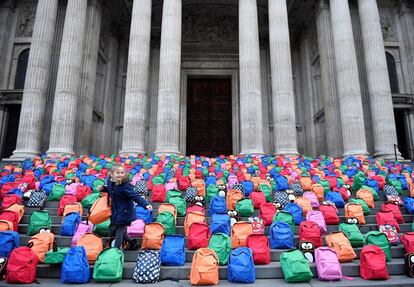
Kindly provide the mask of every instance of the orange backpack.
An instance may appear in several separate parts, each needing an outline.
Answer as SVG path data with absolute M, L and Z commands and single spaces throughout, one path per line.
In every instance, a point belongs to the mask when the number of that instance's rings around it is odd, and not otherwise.
M 196 179 L 192 181 L 191 185 L 197 189 L 197 195 L 201 196 L 205 196 L 206 194 L 206 189 L 204 180 L 200 179 Z
M 192 261 L 190 275 L 190 283 L 193 285 L 217 285 L 219 282 L 219 261 L 214 250 L 207 248 L 199 248 L 194 254 Z
M 230 210 L 235 210 L 236 205 L 238 201 L 244 198 L 244 194 L 239 190 L 236 190 L 232 189 L 227 192 L 226 201 L 227 209 Z M 257 190 L 256 188 L 255 190 Z
M 253 234 L 253 227 L 251 223 L 249 222 L 243 221 L 239 221 L 241 222 L 236 222 L 232 227 L 231 232 L 231 236 L 232 248 L 234 249 L 238 247 L 242 247 L 246 246 L 246 241 L 248 236 L 252 234 Z
M 79 214 L 82 218 L 83 209 L 82 204 L 78 202 L 74 202 L 76 203 L 70 203 L 64 206 L 63 216 L 64 218 L 67 214 L 75 212 L 79 213 Z
M 259 189 L 259 184 L 261 180 L 261 178 L 256 176 L 255 176 L 251 178 L 252 183 L 253 181 L 254 187 L 254 191 L 258 191 Z
M 375 207 L 373 195 L 371 191 L 365 189 L 361 189 L 356 193 L 356 197 L 364 200 L 369 208 L 373 208 Z
M 93 204 L 90 209 L 88 218 L 91 223 L 95 224 L 99 224 L 104 222 L 110 218 L 111 214 L 111 207 L 109 195 L 106 193 L 101 193 L 101 195 Z
M 19 223 L 24 215 L 25 209 L 24 205 L 22 205 L 20 204 L 16 203 L 11 205 L 5 209 L 9 211 L 14 211 L 14 212 L 18 213 L 19 217 L 18 219 Z
M 186 215 L 184 223 L 184 226 L 185 236 L 188 236 L 189 231 L 191 224 L 198 222 L 201 223 L 206 223 L 206 219 L 204 214 L 202 212 L 198 211 L 193 211 L 195 212 L 190 212 Z
M 94 263 L 97 259 L 98 256 L 103 249 L 103 244 L 102 239 L 98 236 L 92 233 L 85 233 L 77 242 L 77 246 L 83 246 L 86 252 L 89 263 Z
M 345 218 L 357 218 L 359 222 L 360 225 L 365 224 L 365 218 L 363 213 L 363 209 L 361 205 L 357 203 L 347 203 L 345 206 Z
M 154 223 L 150 223 L 145 225 L 144 230 L 144 234 L 142 240 L 142 249 L 152 249 L 159 250 L 161 249 L 164 238 L 164 233 L 165 229 L 163 225 L 161 223 L 155 222 Z
M 28 241 L 28 245 L 37 256 L 40 262 L 44 262 L 44 260 L 45 256 L 48 251 L 53 249 L 53 248 L 55 237 L 53 233 L 43 232 L 35 235 L 31 237 L 32 238 Z
M 338 258 L 340 262 L 347 262 L 351 261 L 357 257 L 352 247 L 348 238 L 343 232 L 339 231 L 335 232 L 331 232 L 328 236 L 327 234 L 326 240 L 328 247 L 333 248 L 338 255 Z
M 177 221 L 177 212 L 176 207 L 172 204 L 167 203 L 163 203 L 159 206 L 158 210 L 158 214 L 160 214 L 162 212 L 169 212 L 174 215 L 175 221 Z
M 317 184 L 317 183 L 312 185 L 311 191 L 314 192 L 317 197 L 318 201 L 321 202 L 324 200 L 324 188 L 321 184 Z
M 300 178 L 300 183 L 302 187 L 303 191 L 311 191 L 312 189 L 312 182 L 311 178 L 307 177 L 304 177 Z
M 412 184 L 411 183 L 409 187 L 410 193 L 410 197 L 414 197 L 414 183 L 413 183 Z
M 295 203 L 299 205 L 302 209 L 302 213 L 304 217 L 308 212 L 309 211 L 313 210 L 311 202 L 308 198 L 302 197 L 298 197 L 300 198 L 295 199 Z
M 13 231 L 14 227 L 12 222 L 7 220 L 0 220 L 0 231 Z

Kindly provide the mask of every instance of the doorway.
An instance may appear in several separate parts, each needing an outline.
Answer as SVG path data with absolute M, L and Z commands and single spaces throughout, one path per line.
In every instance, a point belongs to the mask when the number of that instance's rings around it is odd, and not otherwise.
M 1 158 L 9 158 L 13 153 L 13 152 L 16 148 L 17 139 L 19 123 L 20 113 L 21 109 L 21 105 L 7 105 L 7 113 L 8 111 L 7 123 L 5 129 L 5 133 L 4 146 L 3 151 L 1 155 Z
M 397 137 L 397 142 L 399 146 L 400 146 L 398 150 L 400 151 L 401 155 L 404 159 L 408 159 L 410 158 L 410 154 L 408 148 L 411 148 L 410 147 L 407 140 L 408 139 L 407 132 L 407 124 L 404 109 L 394 109 L 394 114 L 396 127 Z
M 223 154 L 226 155 L 232 154 L 233 139 L 232 126 L 232 90 L 230 78 L 189 78 L 187 80 L 187 118 L 186 151 L 187 155 L 200 155 L 212 157 Z

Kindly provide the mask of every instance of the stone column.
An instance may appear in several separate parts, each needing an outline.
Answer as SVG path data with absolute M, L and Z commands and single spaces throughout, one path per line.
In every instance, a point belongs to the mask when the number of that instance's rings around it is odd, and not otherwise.
M 61 48 L 55 95 L 53 107 L 53 111 L 50 140 L 48 154 L 73 154 L 77 105 L 79 94 L 80 78 L 82 65 L 83 47 L 85 30 L 87 6 L 87 1 L 83 0 L 68 0 L 63 34 Z
M 0 68 L 0 89 L 7 89 L 8 76 L 6 76 L 9 70 L 8 67 L 8 58 L 12 57 L 10 53 L 11 44 L 12 40 L 11 39 L 14 35 L 12 36 L 13 31 L 14 33 L 13 25 L 16 25 L 15 20 L 16 15 L 15 10 L 15 5 L 14 0 L 3 0 L 0 4 Z
M 180 154 L 179 148 L 180 116 L 180 86 L 181 64 L 181 39 L 182 27 L 182 0 L 164 0 L 163 9 L 161 33 L 160 60 L 159 68 L 160 72 L 159 77 L 158 105 L 157 118 L 156 154 Z
M 150 57 L 151 21 L 152 0 L 135 0 L 133 6 L 130 36 L 126 86 L 125 102 L 123 126 L 123 134 L 121 154 L 132 154 L 136 155 L 145 153 L 145 125 L 147 110 L 148 86 L 149 61 Z
M 263 154 L 263 137 L 262 108 L 261 79 L 260 75 L 261 71 L 260 66 L 260 49 L 259 45 L 257 4 L 255 0 L 244 0 L 239 2 L 239 54 L 240 100 L 240 128 L 241 150 L 240 154 Z
M 330 0 L 330 6 L 333 38 L 335 53 L 335 61 L 337 80 L 337 90 L 339 101 L 343 143 L 343 156 L 367 154 L 367 150 L 362 103 L 357 60 L 348 0 Z
M 404 46 L 405 54 L 405 59 L 408 71 L 406 88 L 408 93 L 414 93 L 414 29 L 413 31 L 414 23 L 414 4 L 412 0 L 399 0 L 398 7 L 400 27 L 401 27 L 401 32 L 403 36 L 403 40 L 401 41 Z
M 290 43 L 287 11 L 286 0 L 272 0 L 268 2 L 269 4 L 269 30 L 270 52 L 272 83 L 272 93 L 274 136 L 275 154 L 297 154 L 297 145 L 294 98 L 292 72 Z
M 41 139 L 43 128 L 43 120 L 46 104 L 46 95 L 49 83 L 49 78 L 51 65 L 52 51 L 58 4 L 58 0 L 39 0 L 37 6 L 35 22 L 32 36 L 32 40 L 28 62 L 21 111 L 16 148 L 11 158 L 15 160 L 22 160 L 26 158 L 32 158 L 40 153 Z
M 365 62 L 368 84 L 373 129 L 374 141 L 374 156 L 390 159 L 394 157 L 394 144 L 397 144 L 397 138 L 392 99 L 385 52 L 377 1 L 375 0 L 366 0 L 362 1 L 358 1 L 359 13 L 360 19 Z

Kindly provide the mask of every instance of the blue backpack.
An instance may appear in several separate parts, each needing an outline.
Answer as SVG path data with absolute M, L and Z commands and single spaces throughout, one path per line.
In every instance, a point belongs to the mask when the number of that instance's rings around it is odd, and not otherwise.
M 291 227 L 290 225 L 284 222 L 278 221 L 276 221 L 271 224 L 269 233 L 270 233 L 269 239 L 270 247 L 273 249 L 282 249 L 293 248 L 294 244 L 294 238 Z
M 303 212 L 301 207 L 297 204 L 292 202 L 293 203 L 287 203 L 289 204 L 285 205 L 284 210 L 290 212 L 293 216 L 295 225 L 299 225 L 302 222 L 303 218 L 302 216 Z
M 211 198 L 210 205 L 209 213 L 211 217 L 212 216 L 217 213 L 223 214 L 227 213 L 227 209 L 226 202 L 225 198 L 220 196 L 213 196 L 215 197 Z
M 277 174 L 275 178 L 277 188 L 276 186 L 276 190 L 279 191 L 283 191 L 287 190 L 289 186 L 288 187 L 288 182 L 287 178 L 279 174 Z
M 249 283 L 254 283 L 256 278 L 255 266 L 253 260 L 253 255 L 251 249 L 247 247 L 239 247 L 232 251 L 230 256 L 228 265 L 227 272 L 228 281 L 232 282 Z
M 250 193 L 254 191 L 254 185 L 252 181 L 245 180 L 240 183 L 243 185 L 244 190 L 244 194 L 246 197 L 250 195 Z
M 12 250 L 20 246 L 20 238 L 18 233 L 14 231 L 1 231 L 0 234 L 0 257 L 9 257 L 10 254 Z
M 215 185 L 216 183 L 216 177 L 214 176 L 207 176 L 205 182 L 205 186 L 208 187 L 210 185 Z
M 373 179 L 368 179 L 370 178 L 366 179 L 365 184 L 365 185 L 374 189 L 375 189 L 375 190 L 378 194 L 379 190 L 379 186 L 377 180 Z
M 144 224 L 152 223 L 153 221 L 153 211 L 147 210 L 147 209 L 142 207 L 138 205 L 135 207 L 135 211 L 136 219 L 141 219 L 146 223 Z
M 39 189 L 41 189 L 42 190 L 45 185 L 51 183 L 55 183 L 54 176 L 52 175 L 47 176 L 43 177 L 41 181 L 40 182 Z
M 81 179 L 81 182 L 90 187 L 93 188 L 93 182 L 97 179 L 99 179 L 96 176 L 92 175 L 82 175 L 80 179 Z
M 41 190 L 45 192 L 47 196 L 48 195 L 51 193 L 51 192 L 55 184 L 58 184 L 55 182 L 51 182 L 47 183 L 43 186 Z
M 67 214 L 64 218 L 61 228 L 61 235 L 64 236 L 73 236 L 76 231 L 79 224 L 81 220 L 80 214 L 76 212 L 72 212 L 72 213 Z
M 211 219 L 211 221 L 210 230 L 212 234 L 217 233 L 223 233 L 229 235 L 230 235 L 230 226 L 231 226 L 230 222 L 230 218 L 228 214 L 214 214 Z
M 86 252 L 83 246 L 77 246 L 71 248 L 67 253 L 64 259 L 61 270 L 61 283 L 87 283 L 90 278 L 90 273 L 89 264 L 87 258 Z
M 403 203 L 404 201 L 404 205 L 410 214 L 413 214 L 414 212 L 414 198 L 409 197 L 405 197 Z
M 167 235 L 164 239 L 160 253 L 161 263 L 162 265 L 171 266 L 184 266 L 186 257 L 185 252 L 185 238 L 181 235 Z
M 342 196 L 339 192 L 328 192 L 325 197 L 326 202 L 327 201 L 330 201 L 334 203 L 337 208 L 342 208 L 345 206 L 345 202 Z

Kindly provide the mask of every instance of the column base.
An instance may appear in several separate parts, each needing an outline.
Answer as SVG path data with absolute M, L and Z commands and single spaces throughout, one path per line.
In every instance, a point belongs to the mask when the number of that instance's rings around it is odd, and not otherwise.
M 181 156 L 182 154 L 179 150 L 169 149 L 158 149 L 154 151 L 154 154 L 158 156 L 165 155 L 172 155 Z
M 26 159 L 31 159 L 39 155 L 40 153 L 39 151 L 31 150 L 17 149 L 12 153 L 14 154 L 10 157 L 10 161 L 16 160 L 18 161 L 22 161 Z M 8 159 L 3 159 L 6 160 Z
M 366 151 L 349 151 L 351 152 L 347 152 L 342 155 L 342 157 L 353 156 L 362 156 L 367 157 L 371 155 Z
M 137 149 L 123 149 L 117 153 L 121 156 L 131 156 L 136 157 L 141 154 L 143 155 L 147 155 L 146 154 L 145 150 Z
M 74 154 L 73 150 L 65 148 L 51 148 L 45 153 L 50 157 L 57 156 L 70 155 L 74 155 L 75 153 Z
M 374 156 L 376 159 L 385 160 L 391 160 L 395 161 L 396 160 L 395 153 L 379 152 L 378 152 L 374 154 Z M 405 160 L 402 157 L 400 152 L 398 150 L 397 153 L 397 161 Z
M 287 157 L 294 157 L 299 155 L 299 153 L 295 150 L 285 150 L 283 151 L 278 151 L 274 153 L 274 156 L 278 156 L 283 155 Z
M 243 156 L 245 155 L 249 155 L 256 156 L 254 155 L 261 156 L 265 154 L 263 150 L 260 150 L 252 149 L 250 150 L 242 150 L 239 155 Z

